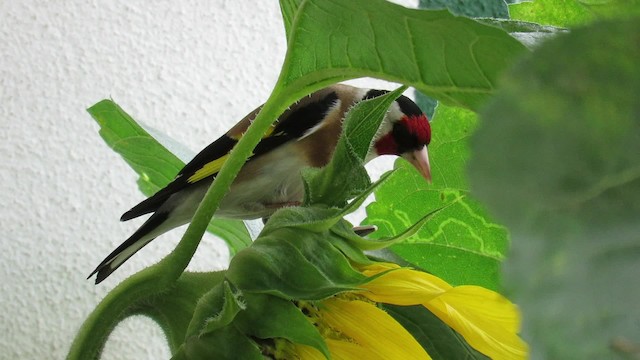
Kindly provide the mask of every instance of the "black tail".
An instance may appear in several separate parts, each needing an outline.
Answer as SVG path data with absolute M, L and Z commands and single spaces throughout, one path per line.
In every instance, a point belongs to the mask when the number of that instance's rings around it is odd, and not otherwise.
M 168 213 L 155 213 L 132 235 L 105 258 L 93 271 L 87 278 L 87 279 L 97 274 L 95 284 L 98 284 L 104 280 L 134 254 L 154 239 L 155 237 L 146 238 L 146 236 L 161 225 L 168 217 Z
M 120 221 L 126 221 L 143 215 L 157 211 L 162 204 L 167 200 L 170 194 L 165 194 L 161 189 L 159 192 L 152 196 L 144 200 L 126 212 L 121 216 Z

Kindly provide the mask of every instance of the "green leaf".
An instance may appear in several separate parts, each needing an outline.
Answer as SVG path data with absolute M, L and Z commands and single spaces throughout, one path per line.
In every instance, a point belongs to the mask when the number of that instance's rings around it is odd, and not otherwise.
M 283 338 L 295 343 L 311 346 L 317 349 L 329 359 L 330 355 L 328 348 L 318 330 L 293 302 L 269 295 L 259 294 L 245 294 L 247 302 L 247 309 L 239 314 L 235 325 L 243 332 L 248 335 L 255 338 L 264 339 Z
M 465 359 L 488 359 L 486 356 L 480 353 L 469 345 L 462 336 L 443 322 L 423 306 L 398 306 L 385 304 L 384 309 L 406 329 L 411 333 L 414 337 L 434 360 Z
M 505 265 L 507 285 L 524 312 L 524 335 L 529 338 L 534 358 L 560 358 L 564 359 L 613 358 L 616 352 L 629 358 L 637 357 L 640 346 L 640 288 L 636 285 L 640 269 L 640 123 L 640 69 L 637 62 L 640 57 L 640 20 L 600 22 L 574 31 L 546 43 L 511 71 L 495 101 L 481 114 L 484 120 L 473 140 L 474 157 L 469 169 L 475 194 L 508 226 L 513 235 L 513 255 Z
M 577 0 L 566 0 L 562 1 L 552 0 L 538 0 L 509 5 L 509 11 L 512 19 L 536 22 L 541 24 L 568 27 L 583 24 L 593 20 L 593 14 L 583 5 Z
M 155 139 L 113 101 L 109 100 L 102 100 L 87 110 L 100 126 L 100 135 L 111 148 L 123 157 L 126 162 L 139 174 L 138 184 L 141 190 L 146 196 L 150 196 L 167 185 L 184 166 L 183 162 Z M 225 240 L 229 246 L 232 255 L 252 242 L 250 236 L 242 220 L 213 219 L 208 226 L 209 231 Z
M 281 11 L 287 39 L 290 37 L 291 28 L 298 10 L 300 6 L 304 0 L 280 0 L 279 3 L 280 3 Z
M 603 18 L 626 18 L 640 16 L 640 0 L 565 0 L 561 1 L 553 0 L 537 0 L 535 1 L 509 5 L 509 9 L 512 19 L 516 19 L 551 25 L 566 27 L 574 27 L 578 25 L 582 25 Z
M 113 101 L 105 99 L 95 104 L 87 110 L 100 126 L 99 133 L 106 143 L 124 159 L 139 176 L 138 184 L 145 195 L 150 196 L 161 188 L 167 185 L 184 165 L 182 161 L 170 152 L 153 138 Z
M 415 264 L 455 285 L 472 284 L 497 289 L 500 283 L 499 269 L 508 245 L 506 229 L 492 221 L 481 204 L 470 195 L 464 171 L 469 157 L 468 140 L 476 126 L 476 116 L 469 111 L 439 105 L 432 123 L 433 139 L 429 147 L 434 183 L 428 185 L 409 164 L 400 158 L 396 163 L 396 171 L 375 193 L 377 200 L 368 206 L 366 223 L 376 225 L 380 228 L 371 237 L 381 237 L 399 234 L 430 212 L 451 204 L 433 215 L 416 235 L 405 242 L 392 246 L 392 250 L 407 261 Z
M 354 197 L 366 190 L 370 185 L 370 179 L 364 167 L 364 162 L 368 152 L 372 145 L 372 140 L 379 130 L 381 124 L 391 105 L 396 98 L 402 94 L 406 87 L 401 87 L 392 92 L 369 100 L 363 101 L 351 108 L 345 117 L 343 124 L 343 130 L 331 160 L 328 165 L 320 169 L 308 169 L 302 174 L 305 182 L 305 204 L 323 204 L 328 206 L 343 207 L 349 199 Z M 335 181 L 339 178 L 347 181 Z
M 278 85 L 284 88 L 300 89 L 310 85 L 315 89 L 339 80 L 367 76 L 401 82 L 414 87 L 426 94 L 446 103 L 476 109 L 491 95 L 496 87 L 498 75 L 525 49 L 520 43 L 501 30 L 463 17 L 456 17 L 445 11 L 430 11 L 409 9 L 381 0 L 354 0 L 346 2 L 337 0 L 306 0 L 300 7 L 290 32 L 288 52 Z

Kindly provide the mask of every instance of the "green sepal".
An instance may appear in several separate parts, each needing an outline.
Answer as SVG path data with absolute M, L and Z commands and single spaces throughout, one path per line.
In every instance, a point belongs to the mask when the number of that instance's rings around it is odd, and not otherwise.
M 297 228 L 282 228 L 273 230 L 269 235 L 259 237 L 252 246 L 241 251 L 232 259 L 226 277 L 243 291 L 272 294 L 287 299 L 296 299 L 315 300 L 322 299 L 340 292 L 353 290 L 367 278 L 352 267 L 346 257 L 327 240 L 328 232 L 319 233 Z
M 423 306 L 419 305 L 415 306 L 400 306 L 385 304 L 382 308 L 404 327 L 420 344 L 434 360 L 463 359 L 469 360 L 476 359 L 481 360 L 488 359 L 487 357 L 470 346 L 463 337 Z
M 332 236 L 328 237 L 328 241 L 330 241 L 332 245 L 341 251 L 349 260 L 358 264 L 364 265 L 372 263 L 369 259 L 359 247 L 355 245 L 354 238 L 360 238 L 353 230 L 352 224 L 343 219 L 333 226 L 330 231 L 331 231 Z
M 256 338 L 263 339 L 282 338 L 295 343 L 307 345 L 315 348 L 329 359 L 330 355 L 328 348 L 319 331 L 292 301 L 282 299 L 271 295 L 246 293 L 245 296 L 247 306 L 246 310 L 239 313 L 235 321 L 236 327 L 249 336 Z
M 238 292 L 234 292 L 227 281 L 223 281 L 222 286 L 224 291 L 223 304 L 221 311 L 206 320 L 204 327 L 200 333 L 201 335 L 218 330 L 231 323 L 239 312 L 245 309 L 246 307 L 245 303 L 241 296 Z
M 200 298 L 193 312 L 186 337 L 201 336 L 216 331 L 229 325 L 240 311 L 246 308 L 245 302 L 241 297 L 239 291 L 233 291 L 231 285 L 228 281 L 223 281 L 214 287 Z
M 391 237 L 375 239 L 371 239 L 360 237 L 352 237 L 353 240 L 360 249 L 365 250 L 376 250 L 384 248 L 403 241 L 418 233 L 421 228 L 438 213 L 454 203 L 451 203 L 441 208 L 431 211 L 398 235 Z
M 225 327 L 201 336 L 192 336 L 188 337 L 177 353 L 170 359 L 175 360 L 201 360 L 205 359 L 228 360 L 235 360 L 239 359 L 246 360 L 265 360 L 257 344 L 250 339 L 233 325 L 230 325 Z
M 341 219 L 342 210 L 337 208 L 326 208 L 322 206 L 312 206 L 308 207 L 294 207 L 284 208 L 273 214 L 261 232 L 259 236 L 265 236 L 269 235 L 273 232 L 285 227 L 296 228 L 304 231 L 315 232 L 326 232 L 337 222 Z
M 346 216 L 359 208 L 370 194 L 379 186 L 385 182 L 392 172 L 389 172 L 382 175 L 380 179 L 363 191 L 355 198 L 341 209 L 337 208 L 327 208 L 322 206 L 296 207 L 291 207 L 282 209 L 275 213 L 269 220 L 262 231 L 260 235 L 268 235 L 274 230 L 284 227 L 293 227 L 314 232 L 326 232 Z

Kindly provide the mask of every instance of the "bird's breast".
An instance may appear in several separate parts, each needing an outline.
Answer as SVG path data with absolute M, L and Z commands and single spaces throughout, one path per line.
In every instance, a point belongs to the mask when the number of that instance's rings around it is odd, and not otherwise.
M 300 172 L 306 165 L 305 158 L 289 148 L 295 144 L 291 143 L 282 146 L 268 153 L 247 162 L 243 167 L 222 202 L 217 212 L 219 216 L 234 218 L 251 219 L 267 217 L 280 207 L 299 203 L 303 200 L 304 188 Z

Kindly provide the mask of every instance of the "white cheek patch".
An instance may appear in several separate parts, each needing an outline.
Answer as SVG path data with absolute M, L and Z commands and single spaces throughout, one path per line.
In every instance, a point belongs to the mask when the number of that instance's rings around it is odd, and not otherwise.
M 394 122 L 399 121 L 404 115 L 400 109 L 398 104 L 395 100 L 389 108 L 376 133 L 371 144 L 364 162 L 367 163 L 375 158 L 380 155 L 375 149 L 375 143 L 379 140 L 384 136 L 388 134 L 392 131 Z
M 404 115 L 396 101 L 394 101 L 389 108 L 377 133 L 376 138 L 381 135 L 386 134 L 392 131 L 393 127 L 393 123 L 400 120 Z

